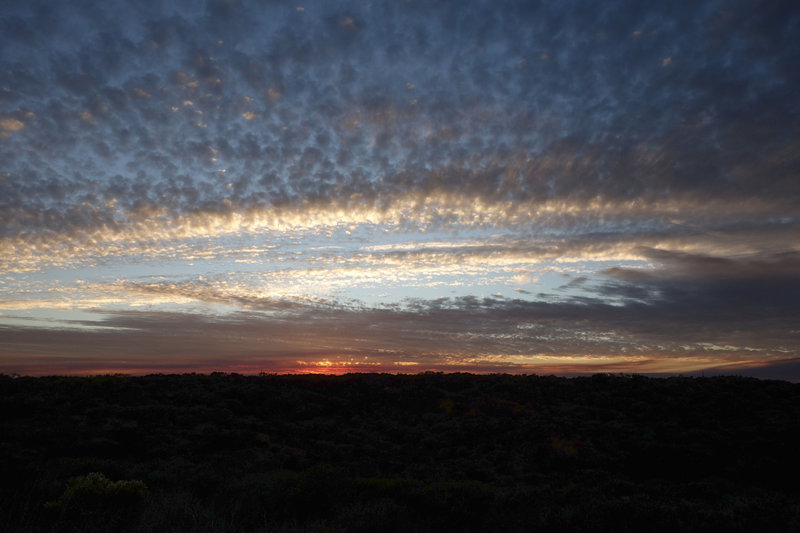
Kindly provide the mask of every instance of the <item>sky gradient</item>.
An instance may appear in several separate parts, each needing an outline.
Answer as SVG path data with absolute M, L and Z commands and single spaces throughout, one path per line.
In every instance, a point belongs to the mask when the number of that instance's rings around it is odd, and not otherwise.
M 425 370 L 530 373 L 725 371 L 800 380 L 800 14 L 796 2 L 767 0 L 645 2 L 425 1 L 31 1 L 0 6 L 0 372 L 30 374 L 124 372 L 416 372 Z

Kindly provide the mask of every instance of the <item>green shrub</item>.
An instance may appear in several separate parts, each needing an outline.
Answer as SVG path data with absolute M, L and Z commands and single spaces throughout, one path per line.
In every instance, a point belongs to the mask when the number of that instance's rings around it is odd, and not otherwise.
M 110 481 L 103 473 L 93 472 L 86 475 L 72 478 L 68 480 L 67 487 L 58 499 L 46 503 L 47 508 L 60 510 L 64 512 L 125 507 L 133 506 L 143 502 L 147 498 L 148 490 L 144 482 L 137 480 L 130 480 Z

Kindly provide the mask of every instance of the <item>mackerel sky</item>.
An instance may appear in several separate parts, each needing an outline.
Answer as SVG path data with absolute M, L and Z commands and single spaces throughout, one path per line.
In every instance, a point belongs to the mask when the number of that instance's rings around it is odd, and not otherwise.
M 0 372 L 29 374 L 125 372 L 416 372 L 424 370 L 529 373 L 724 371 L 800 380 L 800 7 L 792 0 L 619 1 L 246 1 L 0 1 Z

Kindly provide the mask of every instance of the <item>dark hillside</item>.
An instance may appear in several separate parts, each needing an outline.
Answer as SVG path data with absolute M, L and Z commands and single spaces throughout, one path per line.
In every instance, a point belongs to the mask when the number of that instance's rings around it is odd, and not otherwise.
M 709 531 L 800 531 L 800 385 L 735 377 L 654 379 L 604 375 L 582 378 L 459 374 L 303 376 L 189 375 L 15 378 L 0 375 L 0 467 L 2 471 L 0 531 Z

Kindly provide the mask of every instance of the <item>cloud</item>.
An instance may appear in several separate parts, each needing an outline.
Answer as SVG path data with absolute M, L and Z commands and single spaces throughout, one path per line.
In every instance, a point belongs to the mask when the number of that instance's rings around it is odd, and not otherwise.
M 606 293 L 625 292 L 633 285 L 654 294 L 660 304 L 683 308 L 687 314 L 694 315 L 700 314 L 704 323 L 719 320 L 761 320 L 774 317 L 795 317 L 800 315 L 800 256 L 796 251 L 738 257 L 718 257 L 661 250 L 647 250 L 646 255 L 660 265 L 653 272 L 643 272 L 617 268 L 606 271 L 609 276 L 624 281 L 624 286 L 610 285 L 605 288 Z
M 411 360 L 427 367 L 448 368 L 506 365 L 507 370 L 535 372 L 538 368 L 583 369 L 637 368 L 641 371 L 685 371 L 733 363 L 765 364 L 793 353 L 796 336 L 796 315 L 764 317 L 754 328 L 745 315 L 734 321 L 730 314 L 719 320 L 703 316 L 703 331 L 693 333 L 691 326 L 698 323 L 698 312 L 689 308 L 697 302 L 683 302 L 684 306 L 629 303 L 622 306 L 608 305 L 599 300 L 579 300 L 558 303 L 534 302 L 496 298 L 465 297 L 453 299 L 409 300 L 399 307 L 374 308 L 352 307 L 335 302 L 287 300 L 268 298 L 238 299 L 249 310 L 218 317 L 196 314 L 139 311 L 115 312 L 91 326 L 104 328 L 86 331 L 3 329 L 2 341 L 8 353 L 23 353 L 32 334 L 37 338 L 37 353 L 73 357 L 97 354 L 104 364 L 134 358 L 142 364 L 206 364 L 206 359 L 222 357 L 230 364 L 246 364 L 273 368 L 296 369 L 291 361 L 334 361 L 367 360 L 376 366 Z M 147 292 L 176 293 L 198 298 L 190 287 L 152 285 L 130 288 Z M 232 297 L 211 291 L 204 301 L 230 301 Z M 705 308 L 702 312 L 712 315 L 718 310 Z
M 358 194 L 340 203 L 330 200 L 305 202 L 299 206 L 271 207 L 249 207 L 227 200 L 211 209 L 181 214 L 171 213 L 167 207 L 155 204 L 140 204 L 131 210 L 123 210 L 112 200 L 100 205 L 85 203 L 60 214 L 51 210 L 34 214 L 10 206 L 2 218 L 7 221 L 6 236 L 0 239 L 0 247 L 4 249 L 4 265 L 7 270 L 32 269 L 38 262 L 44 265 L 86 258 L 148 254 L 158 251 L 166 244 L 184 242 L 198 238 L 220 238 L 243 233 L 257 235 L 273 232 L 305 232 L 325 234 L 338 229 L 374 228 L 381 227 L 394 231 L 413 230 L 440 230 L 455 227 L 466 229 L 509 229 L 525 233 L 542 229 L 567 235 L 584 232 L 584 238 L 565 238 L 554 234 L 550 242 L 538 238 L 527 246 L 527 256 L 538 247 L 538 255 L 569 257 L 573 251 L 572 261 L 594 255 L 597 260 L 604 255 L 609 259 L 636 259 L 644 256 L 636 247 L 662 245 L 689 250 L 701 249 L 705 246 L 722 250 L 752 252 L 768 243 L 779 247 L 781 238 L 798 233 L 794 222 L 772 223 L 763 241 L 749 238 L 758 234 L 771 205 L 753 201 L 747 206 L 712 202 L 685 204 L 674 202 L 618 202 L 593 200 L 586 202 L 515 202 L 484 203 L 481 199 L 444 194 L 424 196 L 411 193 L 397 196 L 383 195 L 380 200 L 369 200 Z M 687 225 L 705 226 L 710 229 L 671 230 L 670 217 L 681 212 Z M 397 251 L 393 254 L 408 260 L 413 254 Z M 54 194 L 62 189 L 53 182 Z
M 25 124 L 21 121 L 13 118 L 5 118 L 0 120 L 0 129 L 7 131 L 18 131 L 24 128 Z
M 0 53 L 0 270 L 10 277 L 0 290 L 5 310 L 137 308 L 141 315 L 113 314 L 112 325 L 139 317 L 138 329 L 175 348 L 160 332 L 156 311 L 166 306 L 183 342 L 215 358 L 191 339 L 189 306 L 201 306 L 201 319 L 227 335 L 250 323 L 233 352 L 257 346 L 256 322 L 284 312 L 315 325 L 316 341 L 298 331 L 281 345 L 299 361 L 336 360 L 337 352 L 372 357 L 376 350 L 399 350 L 396 361 L 457 365 L 461 360 L 486 368 L 529 368 L 542 353 L 609 358 L 599 364 L 654 367 L 651 361 L 706 357 L 725 362 L 793 355 L 799 346 L 789 323 L 796 319 L 800 145 L 796 134 L 799 49 L 795 7 L 780 0 L 754 10 L 748 3 L 684 2 L 644 6 L 624 1 L 545 4 L 526 2 L 303 2 L 180 2 L 28 2 L 0 7 L 0 28 L 7 39 Z M 466 298 L 485 289 L 486 294 L 514 294 L 521 300 Z M 90 337 L 107 348 L 121 331 Z M 348 352 L 346 334 L 365 332 Z M 574 277 L 551 282 L 559 270 Z M 369 291 L 386 292 L 381 303 Z M 232 315 L 217 320 L 218 307 Z
M 66 2 L 62 18 L 51 20 L 53 39 L 39 39 L 36 76 L 26 78 L 25 94 L 44 96 L 55 79 L 64 90 L 52 96 L 46 109 L 35 98 L 19 101 L 42 119 L 27 129 L 31 138 L 47 138 L 53 173 L 65 181 L 75 167 L 93 160 L 72 154 L 74 145 L 89 146 L 82 114 L 90 112 L 96 121 L 95 133 L 114 142 L 113 167 L 143 170 L 152 180 L 147 198 L 130 197 L 130 202 L 163 202 L 171 180 L 184 172 L 198 197 L 174 197 L 180 210 L 226 199 L 228 191 L 213 181 L 212 157 L 237 178 L 256 180 L 268 175 L 279 176 L 280 187 L 259 192 L 279 200 L 283 189 L 292 202 L 355 190 L 375 193 L 375 176 L 383 178 L 378 194 L 395 191 L 460 191 L 486 200 L 590 198 L 602 195 L 612 200 L 670 193 L 697 194 L 709 189 L 739 199 L 753 196 L 791 200 L 761 187 L 764 173 L 790 175 L 796 168 L 796 149 L 789 148 L 790 159 L 747 156 L 786 152 L 793 123 L 772 104 L 781 79 L 791 82 L 791 71 L 781 67 L 797 50 L 786 46 L 776 62 L 757 48 L 759 18 L 746 27 L 728 29 L 743 42 L 726 57 L 716 57 L 707 41 L 720 23 L 701 6 L 689 10 L 700 22 L 685 34 L 690 18 L 674 13 L 628 13 L 620 2 L 596 11 L 583 3 L 567 18 L 552 8 L 530 13 L 513 1 L 490 11 L 476 6 L 464 9 L 377 6 L 358 15 L 336 6 L 318 6 L 318 14 L 292 12 L 291 6 L 272 5 L 263 22 L 247 4 L 224 7 L 229 16 L 217 18 L 184 6 L 171 11 L 151 6 L 146 19 L 135 12 L 117 37 L 91 29 L 72 36 L 71 30 L 105 27 L 113 10 L 89 13 Z M 617 76 L 617 64 L 633 69 L 661 57 L 668 41 L 680 35 L 672 46 L 692 48 L 693 61 L 684 60 L 680 77 L 663 78 L 656 68 L 631 72 L 638 80 Z M 551 49 L 555 71 L 518 67 L 519 58 L 539 57 L 542 49 Z M 740 100 L 713 100 L 732 93 L 748 99 L 748 116 L 766 127 L 756 128 L 732 115 Z M 304 154 L 319 134 L 335 141 L 311 162 Z M 447 20 L 475 29 L 480 38 L 470 44 Z M 30 159 L 14 157 L 15 176 L 37 166 Z M 582 23 L 601 19 L 599 35 L 582 31 Z M 250 186 L 232 200 L 247 203 L 256 191 Z M 112 177 L 96 166 L 98 186 Z M 408 98 L 408 79 L 414 79 L 414 106 Z M 137 171 L 119 172 L 122 180 L 133 181 Z M 79 195 L 90 186 L 89 180 L 74 184 Z M 636 27 L 644 28 L 635 43 L 628 33 Z M 751 77 L 752 69 L 760 68 L 771 76 Z M 748 63 L 725 64 L 748 53 Z M 268 153 L 254 158 L 253 143 Z M 259 32 L 249 31 L 257 21 L 266 23 Z M 736 187 L 719 188 L 720 182 L 734 182 Z M 9 89 L 23 82 L 14 76 Z M 44 63 L 49 52 L 59 59 Z M 209 132 L 195 131 L 201 122 Z M 236 19 L 239 31 L 227 25 Z M 143 68 L 126 70 L 129 63 Z

